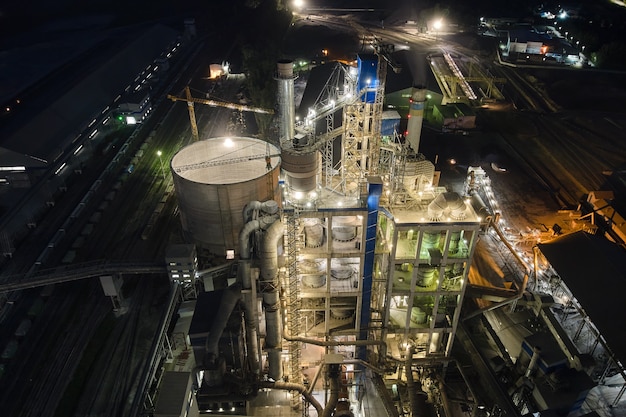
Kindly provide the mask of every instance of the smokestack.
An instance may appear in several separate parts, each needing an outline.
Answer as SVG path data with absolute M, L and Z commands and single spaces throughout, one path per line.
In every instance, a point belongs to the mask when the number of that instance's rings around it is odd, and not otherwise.
M 293 73 L 293 62 L 290 60 L 282 60 L 277 63 L 277 70 L 275 79 L 277 80 L 277 97 L 278 107 L 279 129 L 279 143 L 292 140 L 295 134 L 295 114 L 294 83 L 295 77 Z
M 421 134 L 426 96 L 426 90 L 424 86 L 414 86 L 412 89 L 408 118 L 407 130 L 405 135 L 407 140 L 414 152 L 418 153 Z

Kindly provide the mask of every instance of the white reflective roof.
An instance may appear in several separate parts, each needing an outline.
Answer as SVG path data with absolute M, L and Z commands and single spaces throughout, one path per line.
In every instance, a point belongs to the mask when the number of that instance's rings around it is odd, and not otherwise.
M 180 150 L 173 158 L 171 164 L 174 171 L 183 178 L 196 182 L 210 184 L 229 184 L 243 182 L 258 178 L 268 172 L 265 156 L 267 151 L 266 142 L 255 138 L 235 137 L 217 137 L 193 143 Z M 279 150 L 276 146 L 269 144 L 269 155 L 279 155 Z M 280 160 L 279 156 L 273 156 L 271 160 L 271 171 L 277 166 Z

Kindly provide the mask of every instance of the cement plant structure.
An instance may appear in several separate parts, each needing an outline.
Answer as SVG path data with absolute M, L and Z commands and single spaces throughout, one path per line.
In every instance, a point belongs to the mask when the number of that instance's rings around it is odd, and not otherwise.
M 377 55 L 359 56 L 357 71 L 339 65 L 305 121 L 295 124 L 292 62 L 279 62 L 276 75 L 280 140 L 280 177 L 275 181 L 274 149 L 266 148 L 265 159 L 257 152 L 247 153 L 247 160 L 237 153 L 251 140 L 240 138 L 215 138 L 193 144 L 173 157 L 172 168 L 185 231 L 194 243 L 215 250 L 217 243 L 221 255 L 238 254 L 237 281 L 225 291 L 205 344 L 194 349 L 198 366 L 193 376 L 200 411 L 211 412 L 230 410 L 241 414 L 251 385 L 292 391 L 292 407 L 307 415 L 311 405 L 319 415 L 351 415 L 361 405 L 355 395 L 339 394 L 348 380 L 357 387 L 373 374 L 382 377 L 383 369 L 400 364 L 398 378 L 410 381 L 421 392 L 419 381 L 413 382 L 413 372 L 419 365 L 441 369 L 450 357 L 457 327 L 471 258 L 482 222 L 471 206 L 457 194 L 433 184 L 434 166 L 394 135 L 383 142 L 380 132 L 386 63 L 383 50 Z M 240 310 L 244 318 L 235 355 L 225 354 L 219 344 L 231 312 Z M 330 397 L 322 406 L 307 387 L 315 384 L 321 375 L 328 375 Z M 419 145 L 422 110 L 418 102 L 412 107 L 411 144 Z M 249 171 L 245 179 L 238 174 L 233 182 L 219 175 L 200 175 L 206 180 L 191 179 L 195 171 L 242 172 L 242 166 Z M 224 229 L 217 234 L 199 226 L 208 221 Z M 241 200 L 244 194 L 230 190 L 253 189 L 246 205 Z M 333 155 L 333 141 L 341 141 L 341 156 Z M 217 151 L 229 141 L 236 153 Z M 412 395 L 410 409 L 418 410 L 420 399 Z M 273 198 L 261 200 L 268 186 L 273 187 Z M 238 245 L 232 245 L 232 239 L 218 238 L 239 233 Z M 340 127 L 332 125 L 337 113 L 344 119 Z M 192 192 L 195 187 L 211 188 L 212 192 Z M 221 208 L 208 214 L 206 210 L 226 205 L 227 216 Z M 235 369 L 239 360 L 249 363 L 241 369 Z M 417 87 L 414 97 L 424 96 Z M 215 184 L 198 185 L 209 179 Z M 181 286 L 190 284 L 174 278 Z

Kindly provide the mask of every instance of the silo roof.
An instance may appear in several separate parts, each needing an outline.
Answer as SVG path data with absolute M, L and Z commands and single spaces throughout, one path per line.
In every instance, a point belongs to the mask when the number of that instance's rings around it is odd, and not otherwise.
M 174 171 L 184 179 L 195 182 L 209 184 L 230 184 L 243 182 L 259 178 L 277 166 L 280 160 L 279 155 L 279 149 L 273 145 L 269 144 L 269 154 L 272 155 L 269 170 L 266 162 L 267 148 L 267 142 L 258 139 L 242 137 L 218 137 L 196 142 L 184 148 L 173 157 L 171 164 Z

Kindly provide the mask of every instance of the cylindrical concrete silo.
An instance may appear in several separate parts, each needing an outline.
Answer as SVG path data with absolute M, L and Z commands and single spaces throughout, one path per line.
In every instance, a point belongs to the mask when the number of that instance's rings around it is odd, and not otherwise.
M 290 141 L 294 138 L 295 130 L 295 104 L 294 83 L 295 77 L 293 73 L 293 62 L 289 60 L 282 60 L 277 63 L 277 70 L 275 79 L 277 80 L 278 121 L 279 125 L 279 143 Z
M 219 137 L 193 143 L 183 148 L 172 158 L 171 165 L 183 231 L 187 240 L 217 255 L 224 255 L 226 250 L 239 250 L 238 235 L 243 226 L 242 210 L 249 201 L 274 199 L 278 183 L 280 157 L 275 156 L 270 158 L 269 163 L 266 159 L 266 142 L 254 138 L 236 137 L 231 138 Z M 278 148 L 270 144 L 270 155 L 280 154 Z
M 415 153 L 419 152 L 419 146 L 420 142 L 426 96 L 426 89 L 422 86 L 413 86 L 410 101 L 410 105 L 407 124 L 406 139 Z

